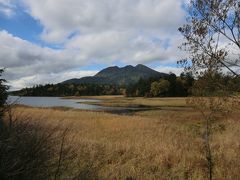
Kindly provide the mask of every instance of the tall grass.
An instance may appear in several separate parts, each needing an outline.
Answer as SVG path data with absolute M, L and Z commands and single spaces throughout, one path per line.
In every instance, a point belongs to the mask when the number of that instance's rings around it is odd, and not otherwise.
M 32 122 L 41 124 L 46 127 L 54 127 L 58 124 L 58 130 L 63 130 L 67 127 L 71 128 L 70 134 L 64 141 L 70 142 L 76 156 L 71 161 L 71 166 L 70 170 L 62 169 L 62 177 L 82 179 L 207 179 L 207 163 L 205 159 L 204 148 L 204 143 L 201 137 L 204 130 L 201 123 L 201 115 L 194 111 L 174 109 L 159 111 L 140 112 L 133 116 L 121 116 L 98 112 L 92 112 L 72 110 L 67 110 L 28 108 L 17 107 L 15 110 L 18 117 L 29 115 Z M 239 115 L 237 112 L 234 116 L 219 121 L 214 124 L 214 132 L 212 145 L 214 162 L 214 177 L 217 179 L 237 179 L 240 175 L 240 169 L 239 165 L 240 159 L 239 146 L 240 138 L 239 136 L 240 122 L 236 120 Z
M 68 144 L 64 144 L 64 139 L 68 135 L 60 129 L 57 125 L 48 127 L 39 122 L 47 120 L 39 117 L 32 117 L 26 114 L 19 116 L 15 114 L 11 109 L 11 114 L 7 113 L 4 120 L 4 126 L 0 132 L 0 179 L 4 180 L 5 179 L 25 179 L 60 179 L 62 171 L 66 172 L 70 163 L 74 156 L 74 151 Z

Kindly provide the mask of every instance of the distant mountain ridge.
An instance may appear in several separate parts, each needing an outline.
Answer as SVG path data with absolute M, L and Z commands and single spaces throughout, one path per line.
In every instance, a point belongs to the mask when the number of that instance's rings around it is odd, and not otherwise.
M 84 77 L 79 79 L 72 79 L 62 82 L 62 84 L 106 84 L 123 85 L 127 85 L 136 83 L 141 79 L 148 79 L 152 77 L 155 78 L 165 77 L 169 75 L 165 73 L 161 73 L 141 64 L 139 64 L 135 66 L 135 67 L 131 65 L 127 65 L 127 66 L 121 68 L 117 66 L 109 67 L 102 70 L 95 75 L 93 76 Z

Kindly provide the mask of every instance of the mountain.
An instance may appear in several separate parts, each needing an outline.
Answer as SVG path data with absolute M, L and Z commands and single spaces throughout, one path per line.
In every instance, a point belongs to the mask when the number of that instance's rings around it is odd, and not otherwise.
M 139 63 L 136 67 L 129 65 L 121 68 L 117 66 L 109 67 L 100 71 L 96 75 L 92 76 L 85 77 L 78 79 L 72 79 L 62 82 L 62 84 L 81 84 L 85 83 L 90 84 L 109 84 L 122 85 L 126 85 L 130 84 L 137 83 L 139 79 L 148 79 L 151 77 L 157 78 L 169 76 L 167 75 L 169 74 L 161 73 Z

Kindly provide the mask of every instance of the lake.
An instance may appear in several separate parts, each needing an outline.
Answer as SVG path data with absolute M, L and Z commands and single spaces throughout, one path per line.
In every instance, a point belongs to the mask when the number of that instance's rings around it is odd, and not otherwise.
M 88 99 L 64 99 L 60 97 L 23 97 L 13 96 L 9 96 L 8 101 L 8 103 L 18 104 L 23 105 L 35 107 L 66 107 L 78 109 L 91 110 L 103 110 L 108 108 L 106 107 L 105 107 L 94 105 L 84 104 L 84 102 L 97 102 L 100 100 Z
M 107 107 L 95 105 L 90 105 L 83 102 L 98 102 L 102 100 L 90 99 L 64 99 L 60 97 L 25 97 L 13 96 L 9 96 L 8 99 L 8 103 L 15 104 L 30 106 L 35 107 L 64 107 L 78 109 L 87 110 L 104 111 L 108 111 L 113 113 L 122 114 L 128 114 L 135 111 L 141 110 L 143 108 L 136 108 L 128 107 L 130 108 L 118 107 Z

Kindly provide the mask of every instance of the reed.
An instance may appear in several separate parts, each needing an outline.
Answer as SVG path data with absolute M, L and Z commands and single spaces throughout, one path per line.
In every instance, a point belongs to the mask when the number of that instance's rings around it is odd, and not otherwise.
M 177 108 L 139 112 L 132 116 L 123 116 L 100 112 L 83 111 L 67 109 L 67 110 L 16 107 L 15 112 L 16 116 L 21 117 L 29 116 L 33 121 L 48 127 L 57 127 L 63 131 L 66 127 L 70 129 L 68 138 L 66 140 L 74 150 L 76 156 L 72 162 L 73 167 L 71 173 L 67 172 L 63 173 L 79 178 L 88 179 L 157 179 L 204 179 L 207 177 L 206 170 L 207 166 L 204 155 L 204 144 L 201 136 L 203 131 L 202 124 L 201 115 L 193 110 L 185 108 Z M 240 157 L 239 153 L 240 139 L 239 133 L 240 123 L 237 119 L 240 113 L 235 113 L 235 115 L 219 121 L 214 124 L 214 134 L 212 143 L 214 162 L 214 177 L 217 179 L 237 179 L 240 175 L 239 167 Z

